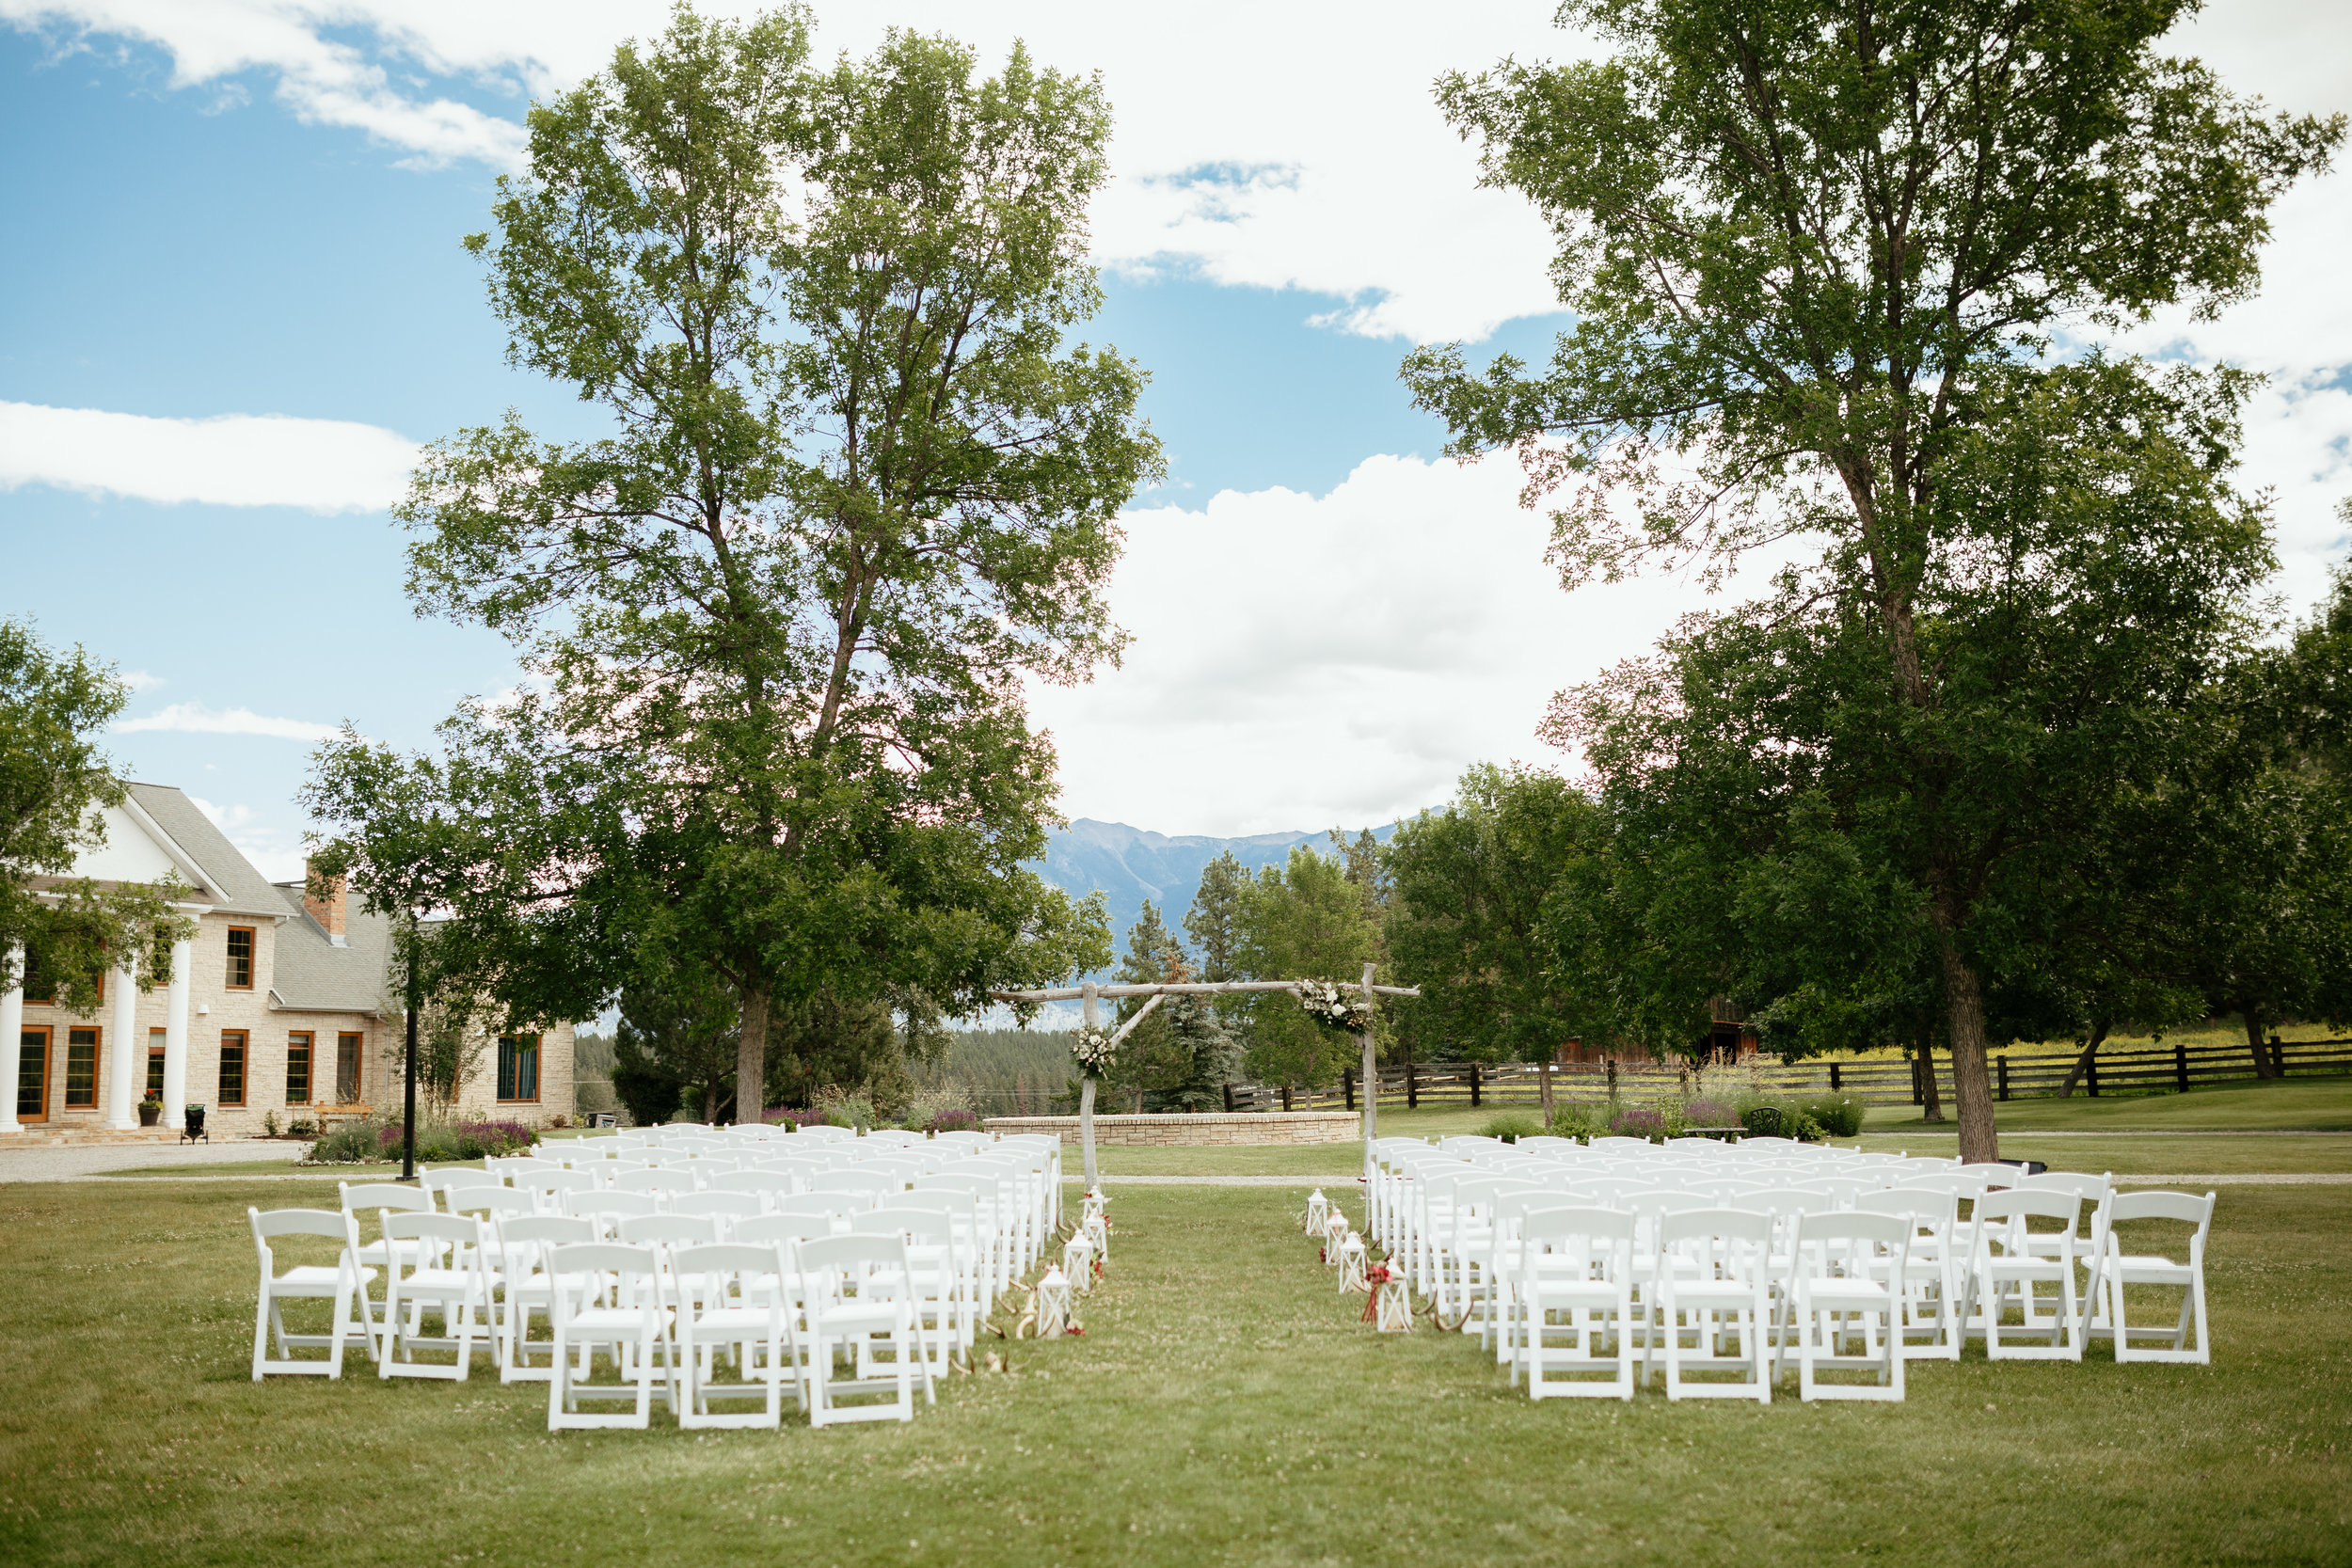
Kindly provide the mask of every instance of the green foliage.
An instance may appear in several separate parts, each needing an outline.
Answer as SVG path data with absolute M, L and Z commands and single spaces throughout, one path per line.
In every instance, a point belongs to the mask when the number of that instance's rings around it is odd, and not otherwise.
M 1237 898 L 1235 960 L 1249 978 L 1323 978 L 1356 983 L 1364 962 L 1379 959 L 1379 928 L 1363 889 L 1347 879 L 1345 864 L 1302 847 L 1293 849 L 1284 867 L 1263 867 L 1256 879 L 1243 885 Z M 1316 1024 L 1290 994 L 1277 992 L 1248 995 L 1241 1005 L 1248 1021 L 1248 1060 L 1249 1073 L 1261 1082 L 1319 1086 L 1332 1082 L 1356 1056 L 1351 1038 Z
M 0 990 L 23 981 L 54 994 L 60 1006 L 86 1015 L 96 1009 L 101 974 L 130 953 L 143 986 L 167 965 L 171 942 L 193 934 L 193 922 L 173 912 L 170 902 L 187 891 L 175 882 L 104 885 L 68 876 L 79 853 L 105 843 L 103 809 L 120 805 L 127 795 L 95 738 L 122 709 L 129 690 L 109 666 L 98 664 L 77 646 L 71 654 L 52 653 L 25 621 L 0 618 Z M 12 974 L 14 949 L 25 948 L 24 974 Z
M 975 1107 L 990 1114 L 1009 1114 L 1023 1103 L 1041 1112 L 1053 1096 L 1062 1092 L 1073 1075 L 1071 1034 L 1067 1031 L 998 1030 L 954 1031 L 947 1048 L 936 1063 L 916 1069 L 917 1079 L 931 1088 L 954 1084 Z
M 321 1136 L 313 1145 L 309 1157 L 313 1164 L 356 1164 L 375 1162 L 381 1157 L 377 1125 L 372 1121 L 351 1120 L 341 1123 Z
M 1398 1029 L 1420 1056 L 1433 1059 L 1543 1060 L 1587 1027 L 1589 1009 L 1566 985 L 1543 925 L 1544 909 L 1574 862 L 1606 843 L 1606 821 L 1598 807 L 1555 774 L 1481 764 L 1465 772 L 1453 803 L 1399 826 L 1383 857 L 1391 888 L 1383 923 L 1386 947 L 1402 983 L 1421 986 L 1422 996 L 1398 1005 Z
M 1606 1132 L 1606 1119 L 1601 1107 L 1578 1102 L 1562 1101 L 1555 1103 L 1549 1129 L 1552 1135 L 1581 1140 L 1599 1135 Z
M 1480 1129 L 1480 1135 L 1514 1144 L 1521 1138 L 1536 1136 L 1544 1132 L 1544 1125 L 1539 1118 L 1523 1113 L 1506 1112 L 1489 1118 Z
M 712 1124 L 721 1119 L 723 1106 L 733 1101 L 739 1013 L 734 994 L 710 972 L 646 963 L 622 994 L 620 1015 L 612 1045 L 612 1080 L 615 1094 L 637 1126 L 651 1126 L 675 1118 L 683 1107 L 691 1109 L 694 1119 Z
M 530 114 L 530 174 L 501 181 L 494 232 L 473 237 L 515 364 L 570 387 L 611 420 L 598 439 L 547 441 L 510 419 L 430 446 L 399 516 L 411 532 L 408 590 L 420 608 L 506 636 L 531 678 L 510 701 L 464 704 L 441 729 L 442 756 L 402 756 L 349 735 L 326 748 L 306 797 L 371 907 L 437 903 L 454 910 L 471 981 L 519 1017 L 590 1017 L 644 958 L 723 975 L 739 999 L 738 1077 L 764 1083 L 771 1018 L 788 1035 L 798 1005 L 851 1006 L 916 990 L 957 1010 L 1108 960 L 1099 906 L 1073 903 L 1032 873 L 1055 795 L 1051 747 L 1025 726 L 1024 680 L 1076 680 L 1120 643 L 1104 606 L 1122 504 L 1162 469 L 1157 443 L 1136 413 L 1143 372 L 1111 350 L 1064 341 L 1101 303 L 1087 250 L 1086 205 L 1104 180 L 1108 110 L 1096 83 L 1037 69 L 1018 46 L 992 78 L 954 41 L 892 31 L 867 60 L 811 65 L 803 11 L 719 24 L 680 7 L 664 34 Z
M 1811 1100 L 1803 1105 L 1801 1114 L 1816 1123 L 1826 1136 L 1849 1138 L 1860 1135 L 1867 1109 L 1862 1102 L 1849 1096 L 1837 1096 Z
M 1485 181 L 1526 193 L 1558 236 L 1553 277 L 1576 323 L 1540 372 L 1505 355 L 1473 374 L 1457 345 L 1422 348 L 1405 364 L 1418 404 L 1447 420 L 1457 455 L 1516 447 L 1538 493 L 1576 485 L 1553 513 L 1552 560 L 1568 584 L 1689 562 L 1715 579 L 1745 550 L 1800 534 L 1819 542 L 1786 571 L 1771 602 L 1684 627 L 1661 659 L 1584 688 L 1554 716 L 1554 736 L 1597 754 L 1610 800 L 1675 801 L 1632 820 L 1559 943 L 1593 975 L 1620 975 L 1613 1033 L 1670 1047 L 1695 1035 L 1708 993 L 1742 993 L 1787 1052 L 1914 1023 L 1930 998 L 1953 1052 L 1965 1153 L 1994 1149 L 1984 1052 L 1986 996 L 2047 955 L 2059 907 L 2120 788 L 2146 783 L 2176 725 L 2185 677 L 2227 643 L 2242 594 L 2267 563 L 2258 514 L 2226 489 L 2236 388 L 2226 375 L 2157 388 L 2136 366 L 2046 364 L 2051 336 L 2071 317 L 2119 323 L 2177 302 L 2208 310 L 2252 290 L 2270 201 L 2342 140 L 2344 120 L 2270 117 L 2158 47 L 2178 8 L 1970 8 L 1907 0 L 1860 24 L 1828 0 L 1765 8 L 1752 0 L 1571 0 L 1559 19 L 1603 40 L 1602 58 L 1443 78 L 1438 100 L 1456 129 L 1483 144 Z

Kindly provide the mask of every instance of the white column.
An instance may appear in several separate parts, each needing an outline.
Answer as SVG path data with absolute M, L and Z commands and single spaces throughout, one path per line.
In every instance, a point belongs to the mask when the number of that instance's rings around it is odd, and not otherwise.
M 116 1130 L 135 1129 L 138 1125 L 135 1107 L 145 1080 L 135 1033 L 137 990 L 136 978 L 131 964 L 114 969 L 109 978 L 113 1000 L 106 1041 L 107 1072 L 106 1126 Z
M 192 940 L 174 942 L 168 991 L 161 1125 L 177 1129 L 182 1125 L 184 1116 L 191 989 Z
M 22 1131 L 17 1118 L 23 1008 L 22 982 L 25 953 L 21 945 L 8 950 L 8 968 L 17 976 L 11 988 L 0 995 L 0 1134 Z

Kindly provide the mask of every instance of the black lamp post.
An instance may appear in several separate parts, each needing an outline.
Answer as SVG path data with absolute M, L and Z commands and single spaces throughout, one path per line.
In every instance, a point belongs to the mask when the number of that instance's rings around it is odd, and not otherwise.
M 403 1180 L 414 1180 L 416 1174 L 416 1137 L 415 1133 L 420 1003 L 415 948 L 417 933 L 412 914 L 405 988 L 406 1013 L 405 1027 Z

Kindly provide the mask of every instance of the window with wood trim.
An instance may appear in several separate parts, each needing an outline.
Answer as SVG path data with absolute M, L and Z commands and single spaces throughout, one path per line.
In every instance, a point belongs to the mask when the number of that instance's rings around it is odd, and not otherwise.
M 19 1044 L 19 1082 L 16 1117 L 21 1122 L 43 1122 L 48 1119 L 49 1080 L 52 1030 L 46 1026 L 23 1028 Z
M 149 1038 L 147 1083 L 146 1093 L 147 1097 L 161 1100 L 164 1085 L 167 1034 L 165 1029 L 151 1029 Z
M 336 1078 L 336 1103 L 354 1104 L 362 1101 L 362 1034 L 345 1031 L 337 1036 Z
M 304 1032 L 290 1032 L 287 1053 L 285 1087 L 285 1103 L 290 1106 L 309 1104 L 311 1097 L 313 1033 Z
M 95 1109 L 97 1105 L 98 1077 L 98 1056 L 102 1032 L 96 1027 L 77 1026 L 69 1028 L 64 1102 L 67 1109 Z
M 244 1031 L 224 1031 L 221 1037 L 216 1103 L 222 1107 L 242 1106 L 246 1101 L 247 1053 L 247 1033 Z
M 539 1059 L 540 1037 L 534 1034 L 501 1036 L 498 1044 L 498 1099 L 501 1101 L 536 1101 L 539 1097 Z
M 227 929 L 227 965 L 225 989 L 251 990 L 255 985 L 256 928 L 231 927 Z

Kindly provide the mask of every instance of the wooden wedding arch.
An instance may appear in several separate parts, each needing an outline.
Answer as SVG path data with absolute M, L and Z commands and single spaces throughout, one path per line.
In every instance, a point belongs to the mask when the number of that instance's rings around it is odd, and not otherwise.
M 995 1001 L 1033 1003 L 1075 1000 L 1083 1002 L 1083 1026 L 1088 1032 L 1099 1031 L 1099 1000 L 1146 997 L 1150 1000 L 1109 1038 L 1113 1047 L 1125 1038 L 1168 995 L 1214 996 L 1255 992 L 1287 991 L 1296 995 L 1308 982 L 1303 980 L 1100 985 L 1090 982 L 1081 986 L 989 993 Z M 1365 1028 L 1359 1033 L 1364 1084 L 1378 1084 L 1373 1000 L 1377 996 L 1419 997 L 1419 988 L 1375 985 L 1375 965 L 1365 963 L 1359 987 L 1364 1000 Z M 1098 1178 L 1093 1118 L 1097 1076 L 1090 1071 L 1082 1079 L 1080 1123 L 1085 1181 L 1091 1190 Z M 1361 1132 L 1367 1153 L 1376 1133 L 1376 1094 L 1368 1093 L 1361 1098 Z

